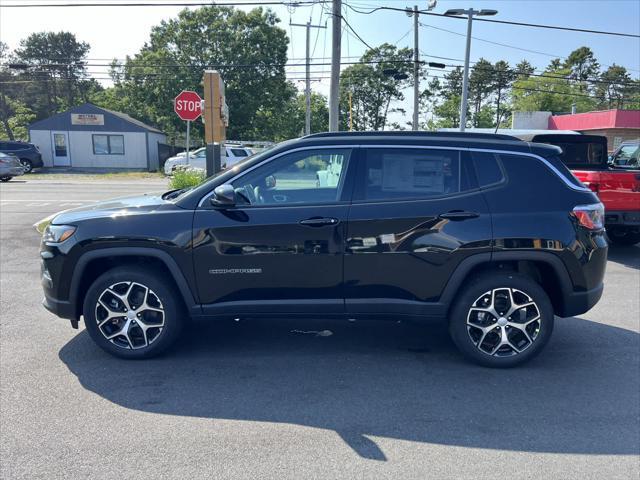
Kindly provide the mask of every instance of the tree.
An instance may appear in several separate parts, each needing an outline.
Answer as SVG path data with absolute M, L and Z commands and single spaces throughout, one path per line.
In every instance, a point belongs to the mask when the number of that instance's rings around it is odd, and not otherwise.
M 511 89 L 513 83 L 519 75 L 511 69 L 508 62 L 502 60 L 495 63 L 493 67 L 493 74 L 491 80 L 491 89 L 494 95 L 495 109 L 495 125 L 499 127 L 504 113 L 501 109 Z
M 585 80 L 595 78 L 599 75 L 600 67 L 592 51 L 589 47 L 583 46 L 570 53 L 564 63 L 564 68 L 568 68 L 570 71 L 569 77 L 580 82 L 579 89 L 582 92 L 586 92 L 590 91 L 589 85 Z
M 533 66 L 525 59 L 524 59 L 516 65 L 516 72 L 519 78 L 527 78 L 533 74 L 535 70 Z
M 634 88 L 634 82 L 625 67 L 614 64 L 601 74 L 596 90 L 596 94 L 599 98 L 601 108 L 609 109 L 616 108 L 623 108 L 625 103 L 625 99 L 631 99 L 634 95 L 638 96 L 638 85 L 636 81 Z
M 184 129 L 184 123 L 173 113 L 173 99 L 183 89 L 202 91 L 202 77 L 205 69 L 217 69 L 225 82 L 226 99 L 230 114 L 230 124 L 227 130 L 228 139 L 272 139 L 278 135 L 276 128 L 282 122 L 278 117 L 286 114 L 286 107 L 297 92 L 286 79 L 284 67 L 286 63 L 288 40 L 285 31 L 277 26 L 279 20 L 272 11 L 257 8 L 247 12 L 227 7 L 207 6 L 193 10 L 183 9 L 176 18 L 163 22 L 153 28 L 149 40 L 137 55 L 128 58 L 123 65 L 113 64 L 112 73 L 116 80 L 115 93 L 105 92 L 103 98 L 119 98 L 118 103 L 124 111 L 139 118 L 156 124 L 175 139 Z M 202 137 L 202 124 L 196 122 L 192 131 L 195 137 Z
M 566 113 L 571 111 L 572 104 L 575 103 L 578 113 L 595 109 L 595 100 L 580 92 L 578 86 L 567 79 L 570 73 L 569 69 L 550 70 L 557 65 L 552 64 L 540 77 L 519 78 L 513 85 L 513 106 L 515 111 L 550 111 L 554 113 Z
M 90 48 L 88 43 L 78 41 L 73 33 L 67 32 L 39 32 L 30 35 L 20 42 L 20 47 L 15 52 L 16 61 L 27 65 L 30 69 L 24 74 L 38 83 L 40 96 L 45 96 L 44 111 L 38 101 L 34 102 L 38 109 L 41 116 L 49 116 L 65 108 L 75 105 L 80 93 L 81 85 L 87 76 L 85 60 Z
M 481 57 L 472 67 L 469 77 L 469 97 L 472 113 L 472 127 L 480 127 L 480 112 L 485 102 L 493 92 L 494 75 L 492 63 Z
M 455 128 L 459 127 L 459 123 L 461 96 L 463 79 L 463 71 L 461 67 L 456 67 L 443 76 L 444 82 L 441 86 L 438 81 L 439 90 L 433 93 L 438 96 L 433 109 L 434 113 L 437 118 L 430 126 L 434 128 Z
M 348 129 L 349 98 L 351 94 L 351 100 L 354 130 L 382 130 L 386 127 L 388 114 L 392 111 L 391 106 L 392 102 L 404 100 L 403 89 L 411 85 L 410 75 L 412 67 L 412 50 L 408 48 L 398 48 L 393 45 L 386 43 L 376 48 L 367 50 L 358 63 L 347 68 L 341 73 L 340 88 L 341 124 L 343 129 Z M 388 74 L 393 69 L 393 75 Z

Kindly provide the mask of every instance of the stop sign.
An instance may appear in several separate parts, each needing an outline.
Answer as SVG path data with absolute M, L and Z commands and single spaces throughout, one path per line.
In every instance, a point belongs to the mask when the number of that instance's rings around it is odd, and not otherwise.
M 201 114 L 201 107 L 202 99 L 195 91 L 182 91 L 174 100 L 174 110 L 181 119 L 187 121 L 195 121 Z

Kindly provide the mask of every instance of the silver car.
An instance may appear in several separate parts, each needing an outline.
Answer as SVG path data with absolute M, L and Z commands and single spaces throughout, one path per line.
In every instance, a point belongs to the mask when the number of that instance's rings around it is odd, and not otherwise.
M 16 176 L 20 176 L 24 174 L 25 170 L 18 157 L 12 154 L 0 152 L 0 181 L 5 182 Z

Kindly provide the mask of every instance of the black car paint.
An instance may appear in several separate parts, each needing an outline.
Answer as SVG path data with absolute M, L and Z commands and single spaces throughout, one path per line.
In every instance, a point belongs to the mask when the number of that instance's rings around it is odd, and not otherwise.
M 349 182 L 336 204 L 309 206 L 240 206 L 223 209 L 212 206 L 208 200 L 214 188 L 255 165 L 295 148 L 350 147 L 355 149 L 354 166 L 368 146 L 391 145 L 490 150 L 547 156 L 557 154 L 557 148 L 502 139 L 435 136 L 378 135 L 311 137 L 281 144 L 171 201 L 156 195 L 111 201 L 57 214 L 52 223 L 77 225 L 77 232 L 63 244 L 42 244 L 42 265 L 52 280 L 43 279 L 46 307 L 63 317 L 77 321 L 81 313 L 82 274 L 93 259 L 109 257 L 136 259 L 147 255 L 160 260 L 168 267 L 191 316 L 242 315 L 322 315 L 369 316 L 395 314 L 444 316 L 457 290 L 473 268 L 505 261 L 534 260 L 548 264 L 558 277 L 562 296 L 555 306 L 557 315 L 566 316 L 585 312 L 601 295 L 607 249 L 603 231 L 586 231 L 571 219 L 573 206 L 598 202 L 593 192 L 572 190 L 537 158 L 520 156 L 504 159 L 505 181 L 487 188 L 477 187 L 455 196 L 425 200 L 370 203 L 359 200 Z M 335 225 L 305 226 L 299 221 L 316 217 L 337 219 Z M 476 214 L 468 218 L 443 218 L 442 214 L 462 211 Z M 393 239 L 389 242 L 363 242 L 364 237 Z

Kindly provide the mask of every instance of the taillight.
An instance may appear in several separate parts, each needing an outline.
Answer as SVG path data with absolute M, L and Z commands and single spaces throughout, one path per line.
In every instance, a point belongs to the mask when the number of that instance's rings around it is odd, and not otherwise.
M 576 206 L 573 210 L 573 214 L 578 221 L 580 225 L 588 229 L 595 230 L 604 228 L 604 205 L 601 203 L 597 203 L 593 204 Z

